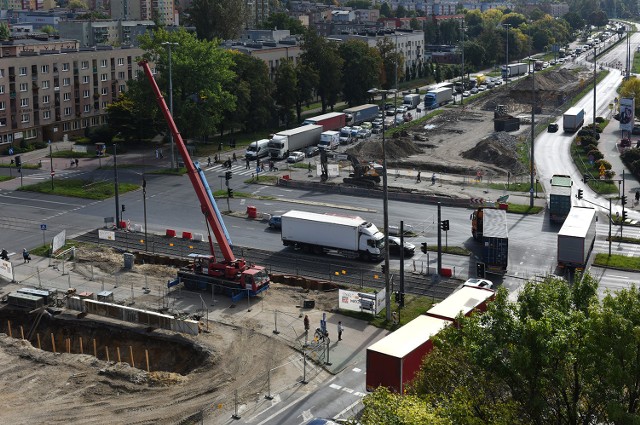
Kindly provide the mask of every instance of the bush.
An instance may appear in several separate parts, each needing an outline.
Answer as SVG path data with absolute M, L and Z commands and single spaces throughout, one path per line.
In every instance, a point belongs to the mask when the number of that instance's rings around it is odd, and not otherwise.
M 596 123 L 601 124 L 606 121 L 605 120 L 604 117 L 599 116 L 597 117 L 596 118 Z
M 599 160 L 604 158 L 604 155 L 597 149 L 593 149 L 589 151 L 588 150 L 587 156 L 592 156 L 594 160 L 594 161 Z
M 640 174 L 640 159 L 639 159 L 630 163 L 626 162 L 624 163 L 628 165 L 631 171 L 634 175 Z
M 600 159 L 595 162 L 596 167 L 599 169 L 602 164 L 606 170 L 610 170 L 612 168 L 611 164 L 607 161 L 603 159 Z
M 622 155 L 621 154 L 621 159 L 626 163 L 633 163 L 636 161 L 640 160 L 640 149 L 634 148 L 624 151 Z
M 614 171 L 610 170 L 606 170 L 604 175 L 605 177 L 605 179 L 611 179 L 617 174 Z

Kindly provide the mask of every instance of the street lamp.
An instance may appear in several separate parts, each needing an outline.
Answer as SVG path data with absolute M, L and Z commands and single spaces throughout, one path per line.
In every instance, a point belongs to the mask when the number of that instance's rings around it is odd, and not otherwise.
M 170 42 L 162 42 L 161 44 L 167 48 L 168 52 L 169 74 L 169 107 L 172 117 L 173 115 L 173 96 L 172 73 L 172 46 L 178 46 L 178 43 Z M 173 169 L 175 164 L 174 151 L 174 142 L 172 134 L 170 130 L 169 135 L 170 145 L 171 153 L 170 151 L 171 159 L 171 168 Z
M 117 144 L 113 144 L 114 152 L 114 186 L 115 196 L 116 218 L 116 228 L 120 229 L 120 216 L 119 193 L 118 177 L 117 170 Z
M 464 78 L 464 24 L 464 19 L 462 19 L 461 22 L 461 50 L 462 54 L 461 59 L 461 75 L 462 89 L 463 93 L 465 91 Z M 461 95 L 460 100 L 460 104 L 462 107 L 463 103 L 464 95 Z
M 389 228 L 388 205 L 388 190 L 386 153 L 385 136 L 385 126 L 383 121 L 382 128 L 382 150 L 383 172 L 382 181 L 383 179 L 383 216 L 384 238 L 384 243 L 385 255 L 384 262 L 385 296 L 386 320 L 391 321 L 391 298 L 389 266 L 389 247 L 388 238 Z M 387 94 L 396 94 L 398 90 L 379 90 L 374 88 L 367 92 L 374 96 L 379 93 L 382 97 L 383 104 L 385 103 Z
M 509 58 L 508 54 L 509 48 L 509 29 L 511 26 L 511 24 L 502 24 L 506 29 L 506 49 L 505 76 L 505 84 L 508 84 L 509 72 L 509 67 L 508 69 L 509 62 Z

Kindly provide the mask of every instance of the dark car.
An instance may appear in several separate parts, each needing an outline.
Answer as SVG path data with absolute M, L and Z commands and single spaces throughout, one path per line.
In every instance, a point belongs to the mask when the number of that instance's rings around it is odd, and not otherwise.
M 306 148 L 305 147 L 304 152 L 306 157 L 311 157 L 315 156 L 319 154 L 319 148 L 316 146 L 310 146 Z
M 268 225 L 270 229 L 279 230 L 281 229 L 281 216 L 279 215 L 273 215 L 269 220 Z
M 632 134 L 635 135 L 640 135 L 640 125 L 634 125 L 633 129 L 632 130 Z
M 389 250 L 390 254 L 395 255 L 400 255 L 400 238 L 392 236 L 388 236 L 389 246 Z M 415 245 L 404 241 L 404 256 L 410 256 L 414 255 L 415 251 Z
M 559 129 L 559 127 L 557 123 L 550 123 L 548 126 L 548 132 L 549 132 L 553 133 L 558 131 Z

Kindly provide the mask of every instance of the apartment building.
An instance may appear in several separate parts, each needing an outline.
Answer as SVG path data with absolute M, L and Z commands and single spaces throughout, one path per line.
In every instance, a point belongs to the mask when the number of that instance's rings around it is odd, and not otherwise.
M 111 0 L 110 7 L 111 17 L 115 19 L 141 21 L 157 19 L 158 24 L 169 26 L 179 25 L 178 13 L 175 8 L 174 0 Z
M 61 21 L 58 25 L 59 36 L 66 39 L 74 39 L 80 41 L 80 47 L 91 47 L 99 45 L 138 45 L 138 37 L 148 31 L 153 30 L 156 26 L 153 21 L 138 21 L 106 20 L 88 21 L 71 20 L 67 21 Z
M 32 50 L 19 49 L 5 50 L 4 43 L 0 43 L 3 54 L 0 60 L 0 144 L 50 140 L 58 141 L 69 135 L 83 134 L 85 129 L 106 123 L 108 105 L 116 99 L 120 93 L 126 90 L 127 82 L 135 76 L 139 68 L 137 60 L 143 53 L 142 49 L 132 48 L 117 49 L 110 47 L 85 49 L 81 48 L 60 48 L 60 40 L 54 50 L 52 45 L 47 50 L 44 41 Z M 77 42 L 70 40 L 70 46 Z M 11 55 L 11 50 L 17 54 Z

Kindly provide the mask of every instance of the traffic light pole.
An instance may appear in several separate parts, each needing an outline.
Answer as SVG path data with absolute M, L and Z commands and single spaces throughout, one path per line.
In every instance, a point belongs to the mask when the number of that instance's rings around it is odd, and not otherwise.
M 610 258 L 611 256 L 611 249 L 612 239 L 611 241 L 612 235 L 612 228 L 611 205 L 611 198 L 609 198 L 609 233 L 608 237 L 609 243 L 609 249 L 608 254 Z
M 438 220 L 437 229 L 438 227 L 437 234 L 438 251 L 437 254 L 437 273 L 439 277 L 441 275 L 442 261 L 442 257 L 441 234 L 441 204 L 439 201 L 437 204 L 437 212 Z
M 621 198 L 622 200 L 622 219 L 620 223 L 620 236 L 622 239 L 623 233 L 623 228 L 626 217 L 625 208 L 626 201 L 625 188 L 625 171 L 623 168 L 622 175 L 622 194 Z
M 400 260 L 399 271 L 400 275 L 399 280 L 400 301 L 399 308 L 400 312 L 400 308 L 404 307 L 404 288 L 405 290 L 404 283 L 404 223 L 401 219 L 400 224 Z

